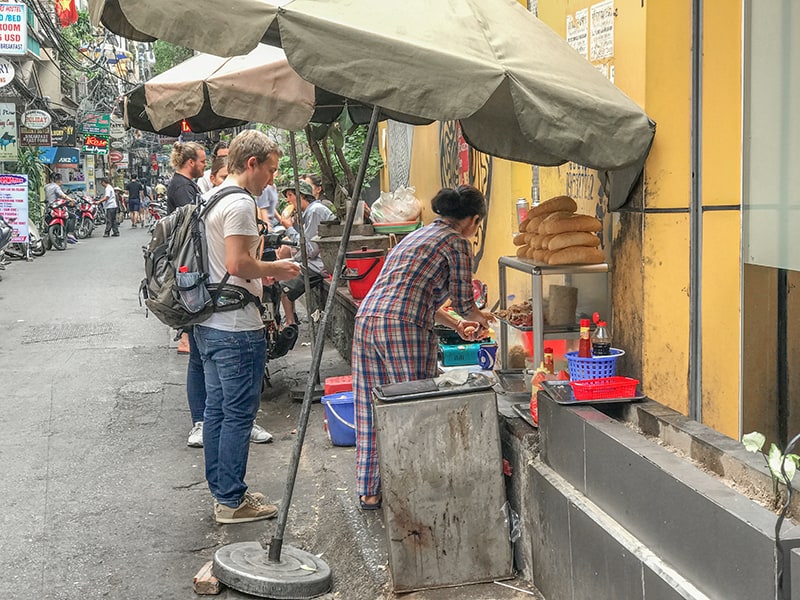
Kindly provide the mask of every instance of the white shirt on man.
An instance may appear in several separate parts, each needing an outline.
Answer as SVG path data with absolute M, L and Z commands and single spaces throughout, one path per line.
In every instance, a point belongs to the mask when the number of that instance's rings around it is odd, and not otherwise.
M 104 190 L 104 197 L 106 197 L 105 204 L 105 209 L 113 208 L 117 208 L 117 204 L 115 192 L 113 187 L 109 183 Z
M 219 283 L 227 272 L 226 263 L 225 238 L 232 235 L 244 235 L 252 237 L 250 252 L 253 256 L 257 256 L 259 241 L 256 217 L 256 205 L 252 195 L 243 192 L 230 194 L 220 199 L 204 217 L 208 253 L 209 283 Z M 200 325 L 220 330 L 233 332 L 258 330 L 264 327 L 256 304 L 250 303 L 240 310 L 214 313 Z M 260 278 L 248 280 L 231 275 L 227 283 L 245 288 L 251 293 L 260 298 L 262 293 L 262 284 Z M 234 183 L 227 181 L 202 195 L 206 203 L 216 193 Z

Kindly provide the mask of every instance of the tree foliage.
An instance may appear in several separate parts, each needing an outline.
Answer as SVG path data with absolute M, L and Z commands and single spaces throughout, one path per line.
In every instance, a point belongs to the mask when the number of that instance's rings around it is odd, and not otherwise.
M 170 43 L 162 40 L 156 40 L 153 45 L 153 51 L 155 59 L 154 74 L 157 75 L 177 65 L 193 56 L 193 51 L 188 48 Z

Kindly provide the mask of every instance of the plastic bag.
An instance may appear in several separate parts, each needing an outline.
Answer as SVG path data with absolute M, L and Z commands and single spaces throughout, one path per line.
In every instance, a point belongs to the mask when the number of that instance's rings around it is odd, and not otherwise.
M 373 222 L 380 223 L 393 223 L 415 221 L 419 218 L 421 211 L 421 204 L 414 194 L 416 189 L 413 187 L 399 187 L 394 193 L 386 192 L 382 192 L 379 199 L 371 206 L 371 218 Z

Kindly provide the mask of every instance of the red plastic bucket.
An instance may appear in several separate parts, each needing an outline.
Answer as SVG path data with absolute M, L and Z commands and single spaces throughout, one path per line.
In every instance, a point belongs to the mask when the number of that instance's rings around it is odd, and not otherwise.
M 345 270 L 343 279 L 347 280 L 351 294 L 354 299 L 363 299 L 367 294 L 376 280 L 382 268 L 385 258 L 385 249 L 368 249 L 364 247 L 360 250 L 347 252 Z

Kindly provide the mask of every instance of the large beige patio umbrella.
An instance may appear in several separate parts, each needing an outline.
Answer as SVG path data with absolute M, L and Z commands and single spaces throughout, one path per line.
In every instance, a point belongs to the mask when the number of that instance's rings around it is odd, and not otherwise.
M 93 0 L 90 4 L 93 20 L 126 37 L 142 40 L 162 39 L 221 56 L 244 55 L 262 41 L 283 46 L 289 64 L 302 78 L 323 89 L 370 105 L 431 120 L 460 120 L 465 139 L 476 148 L 493 156 L 541 165 L 556 165 L 570 161 L 613 174 L 607 185 L 612 208 L 623 203 L 648 154 L 656 126 L 639 107 L 556 34 L 514 0 L 405 0 L 399 3 L 368 0 L 291 0 L 281 3 L 264 0 L 227 0 L 222 11 L 217 0 Z M 193 27 L 186 14 L 207 16 Z
M 126 120 L 129 125 L 140 129 L 164 131 L 185 118 L 193 131 L 207 131 L 231 126 L 247 121 L 264 122 L 289 131 L 302 129 L 310 120 L 315 110 L 315 87 L 303 79 L 289 66 L 282 48 L 261 44 L 244 56 L 225 58 L 207 54 L 199 54 L 164 72 L 127 94 L 124 103 Z
M 203 132 L 238 126 L 249 121 L 269 124 L 290 131 L 300 130 L 309 123 L 329 123 L 338 119 L 343 110 L 347 110 L 351 121 L 357 124 L 368 123 L 372 112 L 371 106 L 328 92 L 305 81 L 289 66 L 284 51 L 278 47 L 260 44 L 246 55 L 226 58 L 205 54 L 198 54 L 136 87 L 123 97 L 122 104 L 126 126 L 176 137 L 181 133 L 181 121 L 186 120 L 192 132 Z M 390 112 L 382 116 L 413 124 L 426 124 L 431 121 Z

